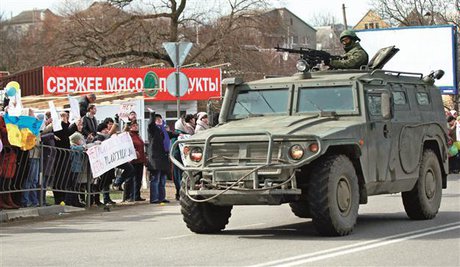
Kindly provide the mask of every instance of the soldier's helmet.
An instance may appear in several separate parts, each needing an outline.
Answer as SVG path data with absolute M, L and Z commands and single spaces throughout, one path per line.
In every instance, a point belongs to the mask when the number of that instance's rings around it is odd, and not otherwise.
M 361 41 L 354 31 L 352 30 L 344 30 L 340 35 L 340 40 L 345 37 L 349 37 L 351 39 L 355 41 Z

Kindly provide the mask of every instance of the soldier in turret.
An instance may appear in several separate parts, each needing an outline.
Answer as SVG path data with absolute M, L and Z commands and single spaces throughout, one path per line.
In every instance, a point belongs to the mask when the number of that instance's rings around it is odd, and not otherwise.
M 368 64 L 368 55 L 366 51 L 361 47 L 359 38 L 354 31 L 350 30 L 346 30 L 341 33 L 340 37 L 340 41 L 344 47 L 345 53 L 339 59 L 335 59 L 331 60 L 329 64 L 332 68 L 339 69 L 360 69 L 361 66 Z

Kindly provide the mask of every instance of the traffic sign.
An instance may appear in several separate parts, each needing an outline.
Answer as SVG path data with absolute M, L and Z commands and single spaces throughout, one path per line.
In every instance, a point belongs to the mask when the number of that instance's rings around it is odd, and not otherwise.
M 167 89 L 169 93 L 173 96 L 178 97 L 177 92 L 178 92 L 180 97 L 184 96 L 186 93 L 189 87 L 189 83 L 188 78 L 184 73 L 180 72 L 173 72 L 167 77 L 166 84 Z M 178 85 L 179 87 L 177 91 L 177 89 Z
M 183 63 L 186 57 L 190 51 L 192 47 L 193 44 L 190 42 L 164 42 L 163 46 L 170 57 L 175 67 L 180 67 Z

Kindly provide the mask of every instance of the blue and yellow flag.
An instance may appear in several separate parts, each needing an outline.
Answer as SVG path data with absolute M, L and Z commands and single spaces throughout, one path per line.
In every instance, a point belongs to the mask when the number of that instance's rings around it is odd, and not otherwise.
M 8 136 L 8 140 L 11 145 L 19 147 L 23 150 L 30 150 L 35 146 L 36 142 L 36 138 L 38 137 L 41 125 L 42 125 L 43 121 L 39 120 L 34 117 L 30 116 L 10 116 L 6 112 L 3 117 L 5 122 Z

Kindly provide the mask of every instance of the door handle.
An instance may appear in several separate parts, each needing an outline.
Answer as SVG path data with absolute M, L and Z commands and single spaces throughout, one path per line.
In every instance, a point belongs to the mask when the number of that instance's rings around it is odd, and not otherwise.
M 388 137 L 390 133 L 390 129 L 389 131 L 388 127 L 386 123 L 383 128 L 383 134 L 385 138 L 389 138 Z

